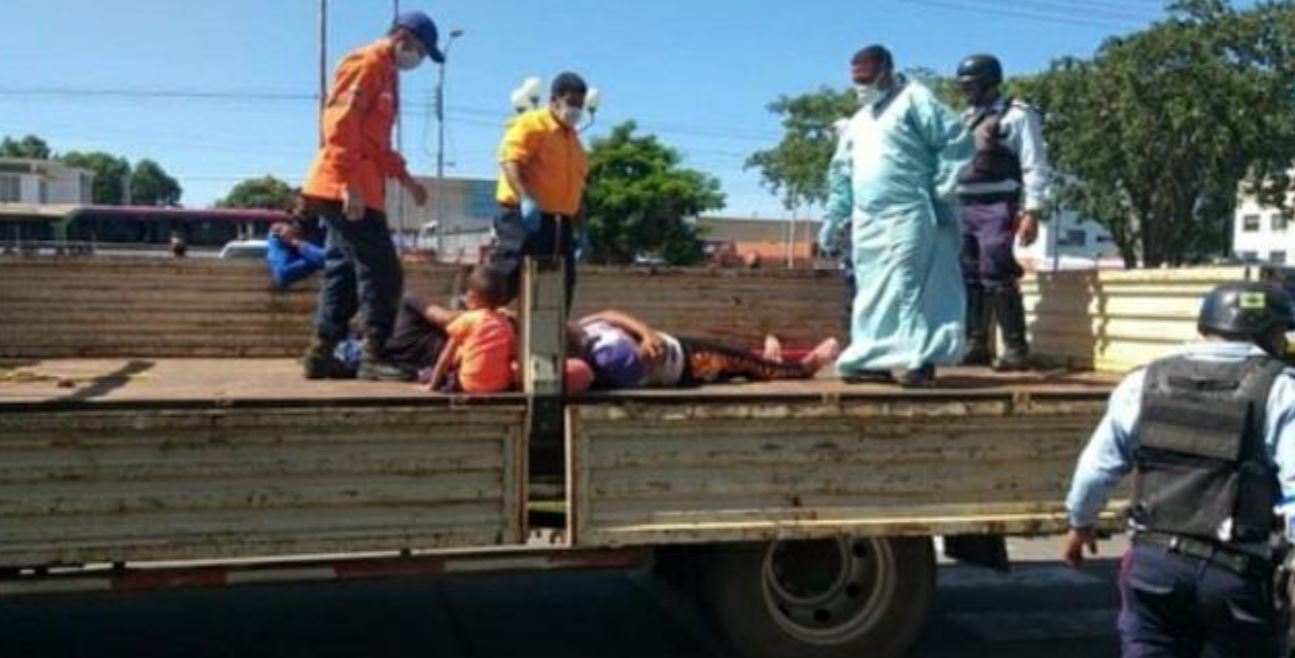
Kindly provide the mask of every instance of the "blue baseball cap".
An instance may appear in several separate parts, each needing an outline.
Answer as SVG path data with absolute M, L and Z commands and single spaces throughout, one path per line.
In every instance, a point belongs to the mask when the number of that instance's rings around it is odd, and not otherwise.
M 426 13 L 419 11 L 409 11 L 400 13 L 395 20 L 394 25 L 408 30 L 413 33 L 423 47 L 429 58 L 438 63 L 444 63 L 444 54 L 438 49 L 438 30 L 434 22 Z

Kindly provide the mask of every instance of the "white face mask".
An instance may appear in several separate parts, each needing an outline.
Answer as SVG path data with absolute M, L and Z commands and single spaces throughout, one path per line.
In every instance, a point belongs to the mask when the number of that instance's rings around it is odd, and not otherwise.
M 419 48 L 403 43 L 397 45 L 395 49 L 395 60 L 399 69 L 407 71 L 417 68 L 422 62 L 424 56 Z
M 565 105 L 561 105 L 558 114 L 559 120 L 573 130 L 578 128 L 579 124 L 583 117 L 583 109 L 572 107 Z
M 865 107 L 872 107 L 882 100 L 885 96 L 886 92 L 882 90 L 875 84 L 855 84 L 855 91 L 860 104 Z

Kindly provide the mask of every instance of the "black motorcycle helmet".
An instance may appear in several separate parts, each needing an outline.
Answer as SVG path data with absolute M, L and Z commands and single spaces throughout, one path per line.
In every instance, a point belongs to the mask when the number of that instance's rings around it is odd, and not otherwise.
M 960 89 L 970 102 L 974 104 L 982 100 L 989 91 L 995 89 L 1002 84 L 1004 75 L 1002 64 L 996 57 L 986 54 L 976 54 L 965 58 L 957 68 L 957 81 Z
M 1253 341 L 1265 339 L 1275 330 L 1287 331 L 1295 329 L 1295 302 L 1283 288 L 1275 284 L 1254 282 L 1238 282 L 1220 285 L 1207 295 L 1202 305 L 1198 320 L 1198 331 L 1203 335 L 1212 335 L 1232 339 Z

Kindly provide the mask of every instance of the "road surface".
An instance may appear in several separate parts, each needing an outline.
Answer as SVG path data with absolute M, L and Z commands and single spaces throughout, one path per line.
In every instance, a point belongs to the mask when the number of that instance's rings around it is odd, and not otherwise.
M 20 658 L 103 656 L 214 658 L 253 656 L 287 658 L 540 657 L 617 656 L 623 658 L 734 658 L 732 653 L 687 600 L 647 573 L 587 572 L 481 576 L 455 579 L 248 587 L 236 589 L 113 595 L 95 594 L 0 600 L 0 656 Z M 972 656 L 987 658 L 1089 658 L 1116 655 L 1114 623 L 1118 598 L 1114 584 L 1118 546 L 1104 546 L 1104 556 L 1077 573 L 1054 561 L 1056 541 L 1011 543 L 1016 569 L 1010 576 L 954 564 L 941 564 L 937 607 L 913 656 L 917 658 Z

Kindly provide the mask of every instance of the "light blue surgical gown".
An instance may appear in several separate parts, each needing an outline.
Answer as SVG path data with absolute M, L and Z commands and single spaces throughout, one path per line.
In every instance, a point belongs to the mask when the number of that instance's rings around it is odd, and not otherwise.
M 837 250 L 842 229 L 847 225 L 857 292 L 853 302 L 851 341 L 836 365 L 841 374 L 957 363 L 962 357 L 966 301 L 959 260 L 960 242 L 955 195 L 958 177 L 973 155 L 974 144 L 961 119 L 918 82 L 901 81 L 897 90 L 880 103 L 860 109 L 842 130 L 829 173 L 830 197 L 819 243 L 829 253 Z

